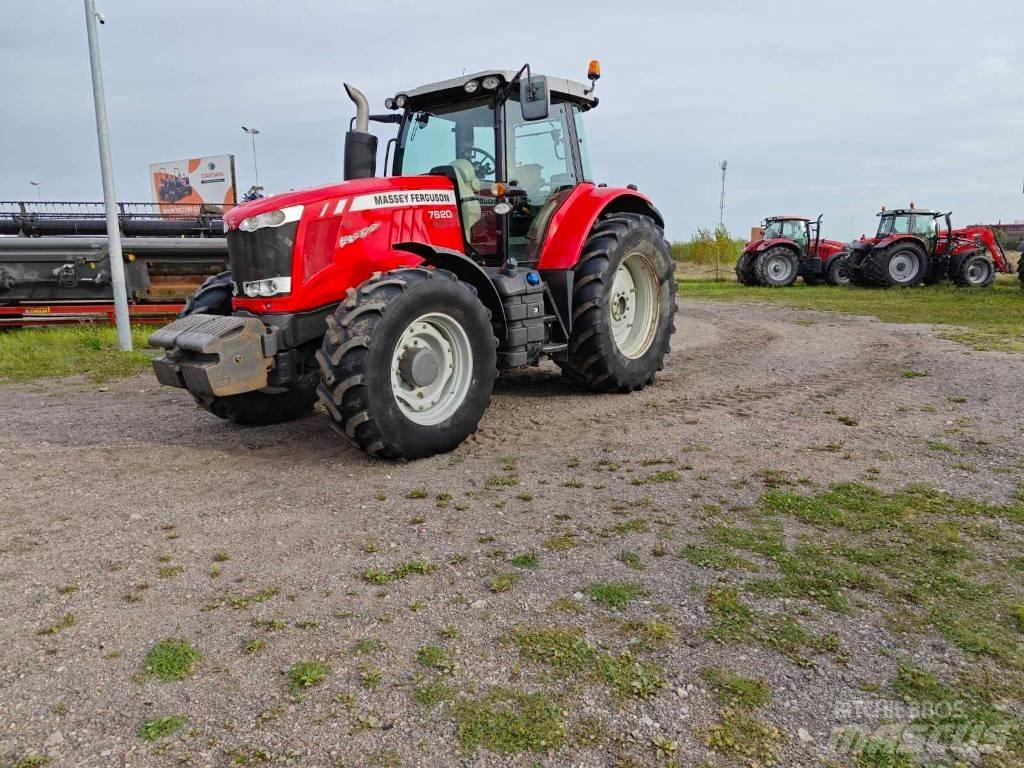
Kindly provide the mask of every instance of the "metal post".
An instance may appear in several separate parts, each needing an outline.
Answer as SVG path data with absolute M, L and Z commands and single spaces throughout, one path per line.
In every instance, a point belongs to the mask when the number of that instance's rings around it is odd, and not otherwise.
M 715 246 L 716 256 L 715 277 L 716 281 L 720 280 L 720 263 L 721 249 L 718 242 L 719 236 L 718 232 L 724 230 L 725 185 L 726 181 L 727 161 L 723 160 L 720 164 L 720 168 L 722 172 L 720 203 L 720 215 L 718 231 L 715 238 L 716 241 Z
M 255 136 L 260 133 L 259 129 L 242 126 L 242 130 L 251 136 L 252 141 L 253 157 L 256 186 L 259 187 L 258 169 L 256 151 Z
M 95 0 L 84 0 L 91 69 L 99 152 L 105 207 L 111 280 L 114 294 L 115 317 L 119 348 L 123 351 L 132 351 L 132 343 L 124 268 L 113 178 L 106 110 L 99 49 Z

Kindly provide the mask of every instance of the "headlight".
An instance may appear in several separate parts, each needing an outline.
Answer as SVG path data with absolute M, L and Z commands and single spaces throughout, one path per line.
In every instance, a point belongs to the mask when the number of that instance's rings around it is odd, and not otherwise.
M 303 205 L 298 205 L 263 213 L 243 219 L 238 226 L 241 231 L 250 232 L 269 227 L 277 227 L 289 222 L 296 221 L 302 216 Z
M 497 88 L 499 84 L 499 79 L 494 76 L 487 76 L 482 81 L 482 87 L 486 90 L 493 90 Z
M 465 92 L 471 94 L 476 92 L 479 87 L 479 83 L 475 80 L 471 80 L 465 83 L 464 88 Z
M 407 96 L 404 94 L 399 94 L 394 97 L 394 105 L 401 109 L 404 108 L 407 102 Z
M 263 297 L 270 297 L 290 293 L 291 283 L 291 277 L 275 277 L 262 280 L 245 282 L 242 287 L 245 295 L 250 298 Z

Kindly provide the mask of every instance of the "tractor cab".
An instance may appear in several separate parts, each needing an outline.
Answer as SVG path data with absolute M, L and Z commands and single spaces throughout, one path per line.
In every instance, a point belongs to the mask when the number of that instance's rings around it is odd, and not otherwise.
M 527 76 L 524 82 L 537 84 L 532 95 L 519 86 L 520 73 L 509 70 L 488 70 L 399 93 L 385 102 L 389 108 L 402 110 L 400 129 L 394 144 L 392 176 L 443 175 L 451 179 L 456 189 L 459 222 L 467 255 L 485 265 L 499 265 L 510 259 L 515 263 L 537 263 L 545 229 L 555 209 L 581 181 L 592 181 L 583 128 L 583 114 L 597 105 L 597 99 L 585 84 L 560 78 Z
M 801 255 L 806 255 L 812 240 L 811 231 L 813 224 L 809 219 L 798 217 L 780 217 L 768 217 L 763 224 L 763 240 L 783 239 L 792 241 L 799 248 Z
M 879 213 L 880 221 L 874 242 L 880 242 L 887 238 L 896 238 L 902 236 L 909 236 L 917 238 L 924 244 L 928 252 L 932 254 L 936 253 L 941 243 L 947 240 L 951 228 L 949 212 L 944 214 L 937 211 L 913 208 L 905 209 L 884 210 Z

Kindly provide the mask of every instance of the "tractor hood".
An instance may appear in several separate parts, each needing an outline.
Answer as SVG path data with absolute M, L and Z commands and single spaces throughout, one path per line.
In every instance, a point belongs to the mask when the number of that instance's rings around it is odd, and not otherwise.
M 327 186 L 317 187 L 273 195 L 236 206 L 224 215 L 225 232 L 236 230 L 241 221 L 254 216 L 300 205 L 305 208 L 317 203 L 325 203 L 351 197 L 376 194 L 413 194 L 424 187 L 441 190 L 455 190 L 452 181 L 444 176 L 402 177 L 378 177 L 353 180 Z M 382 201 L 393 205 L 402 204 L 398 198 Z

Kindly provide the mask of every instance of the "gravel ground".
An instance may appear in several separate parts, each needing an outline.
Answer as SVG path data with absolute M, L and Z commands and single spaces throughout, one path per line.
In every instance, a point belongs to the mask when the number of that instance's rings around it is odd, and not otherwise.
M 1024 357 L 968 349 L 940 339 L 933 328 L 774 307 L 683 301 L 672 355 L 654 387 L 629 396 L 593 396 L 573 390 L 551 365 L 502 376 L 480 431 L 454 453 L 401 466 L 375 462 L 337 440 L 321 414 L 278 428 L 237 428 L 197 410 L 185 393 L 158 387 L 149 374 L 98 387 L 73 378 L 0 388 L 0 765 L 39 753 L 61 766 L 284 764 L 319 766 L 594 766 L 667 764 L 673 743 L 680 765 L 739 765 L 711 751 L 703 737 L 719 709 L 698 671 L 716 665 L 768 681 L 773 698 L 759 716 L 779 729 L 782 765 L 812 765 L 833 758 L 828 738 L 849 708 L 892 679 L 900 655 L 942 672 L 964 662 L 939 636 L 891 636 L 883 626 L 884 607 L 864 597 L 848 615 L 805 609 L 807 626 L 837 633 L 850 656 L 846 664 L 826 655 L 803 667 L 760 645 L 725 646 L 707 639 L 704 593 L 722 574 L 669 555 L 694 538 L 710 502 L 738 509 L 756 502 L 771 474 L 800 479 L 809 488 L 864 478 L 885 490 L 926 482 L 960 495 L 1004 504 L 1016 491 L 1024 445 L 1019 399 Z M 626 647 L 621 623 L 653 617 L 675 625 L 677 638 L 645 654 L 667 683 L 653 697 L 616 699 L 600 683 L 557 679 L 541 665 L 520 659 L 506 636 L 517 625 L 573 626 L 613 653 Z M 422 707 L 409 694 L 423 680 L 444 682 L 472 698 L 498 686 L 556 696 L 573 732 L 581 719 L 597 731 L 592 746 L 571 735 L 560 750 L 507 755 L 459 747 L 451 706 Z M 168 636 L 188 638 L 203 655 L 191 677 L 164 683 L 143 673 L 146 650 Z M 647 593 L 619 611 L 581 594 L 587 584 L 634 581 Z M 331 668 L 324 681 L 290 695 L 286 670 L 297 661 L 322 661 Z M 361 574 L 415 560 L 430 562 L 437 570 L 384 585 L 369 584 Z M 167 715 L 184 715 L 188 724 L 171 736 L 148 743 L 138 736 L 142 723 Z M 432 644 L 445 647 L 455 664 L 438 672 L 417 662 L 417 648 Z M 517 569 L 508 560 L 523 551 L 539 553 L 537 569 Z M 639 482 L 667 466 L 678 467 L 678 481 Z M 491 579 L 507 572 L 519 576 L 508 591 L 492 592 Z M 618 558 L 624 549 L 638 553 L 647 569 L 635 571 Z M 756 605 L 769 610 L 792 608 L 799 600 L 762 600 Z M 74 623 L 51 634 L 38 634 L 68 614 Z

